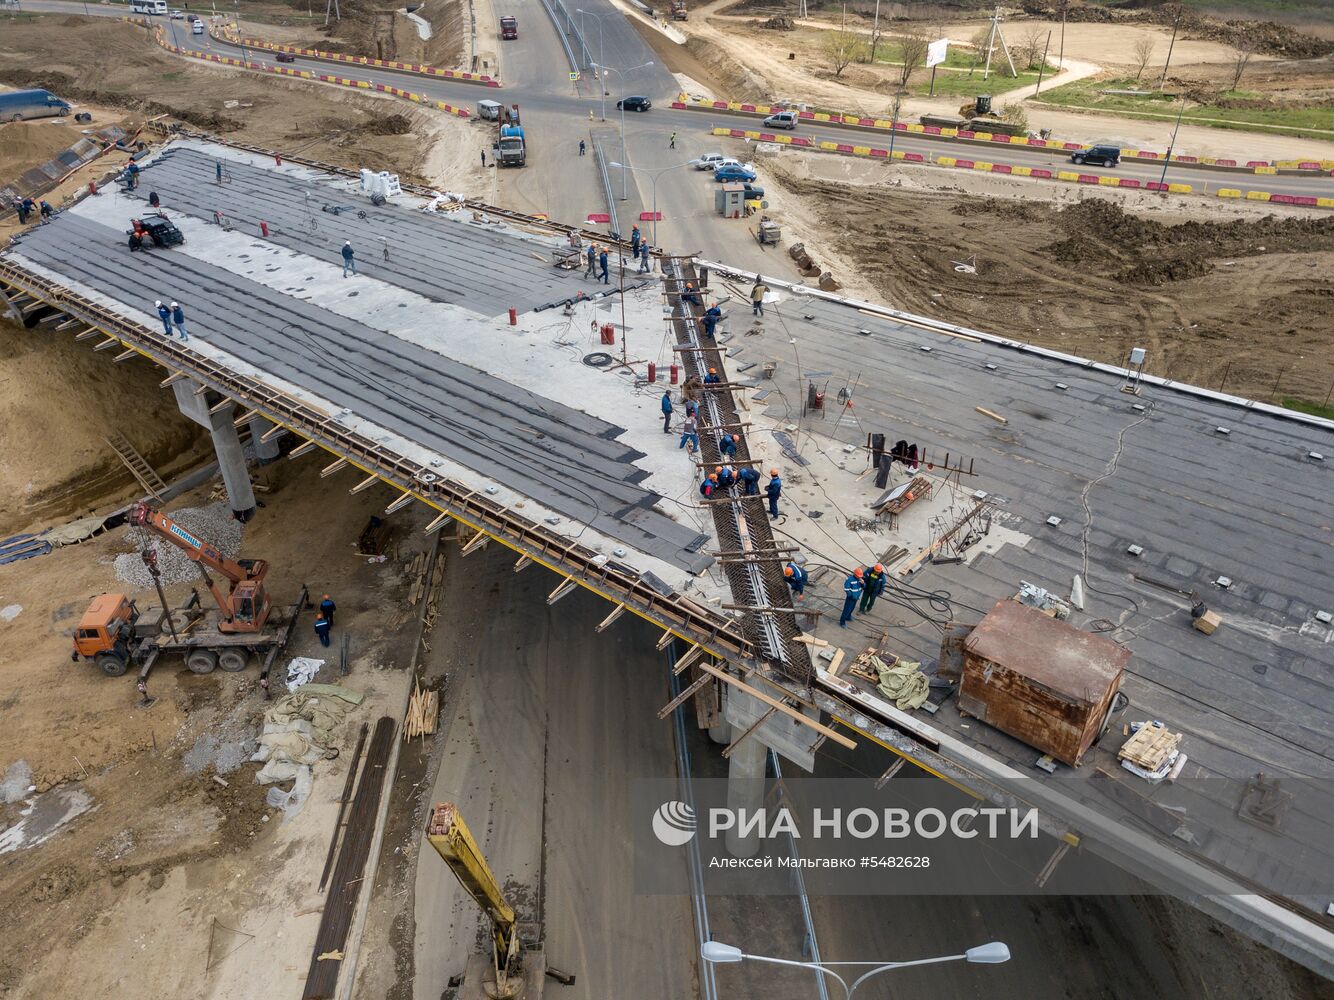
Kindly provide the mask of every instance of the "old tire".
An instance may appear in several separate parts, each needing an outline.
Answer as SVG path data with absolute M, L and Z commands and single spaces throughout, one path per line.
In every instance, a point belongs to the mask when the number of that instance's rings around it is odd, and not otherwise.
M 218 657 L 213 651 L 200 649 L 191 651 L 186 655 L 186 665 L 191 672 L 201 675 L 211 673 L 218 664 Z
M 115 677 L 125 675 L 127 668 L 126 661 L 111 653 L 105 653 L 97 656 L 96 663 L 99 669 L 107 676 Z
M 219 652 L 217 656 L 217 667 L 226 672 L 239 672 L 245 669 L 248 663 L 250 654 L 248 649 L 241 648 L 237 649 L 226 649 Z

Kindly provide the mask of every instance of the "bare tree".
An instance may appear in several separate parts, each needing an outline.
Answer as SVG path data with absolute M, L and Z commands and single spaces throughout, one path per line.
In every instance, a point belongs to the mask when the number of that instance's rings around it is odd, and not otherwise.
M 1014 51 L 1014 56 L 1020 72 L 1035 68 L 1042 57 L 1045 44 L 1046 33 L 1040 28 L 1032 27 L 1022 35 Z
M 900 90 L 906 88 L 910 78 L 915 69 L 924 65 L 931 40 L 925 36 L 917 34 L 907 34 L 901 38 L 901 52 L 902 64 L 899 71 L 899 84 Z
M 823 40 L 822 47 L 835 77 L 841 77 L 842 72 L 854 61 L 860 59 L 866 47 L 863 39 L 854 32 L 840 30 L 828 33 Z
M 1138 82 L 1152 57 L 1155 46 L 1153 39 L 1147 36 L 1137 41 L 1133 49 L 1133 62 L 1135 69 L 1134 80 Z
M 1254 50 L 1253 43 L 1245 41 L 1234 48 L 1232 71 L 1232 81 L 1229 90 L 1236 91 L 1239 86 Z

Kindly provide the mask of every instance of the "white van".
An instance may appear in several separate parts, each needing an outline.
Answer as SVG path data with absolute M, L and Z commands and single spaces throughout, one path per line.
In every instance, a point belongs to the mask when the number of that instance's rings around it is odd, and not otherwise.
M 192 33 L 195 35 L 203 35 L 205 32 L 205 26 L 203 22 L 199 20 L 195 20 L 192 24 Z
M 167 16 L 168 12 L 167 0 L 130 0 L 130 8 L 132 13 Z

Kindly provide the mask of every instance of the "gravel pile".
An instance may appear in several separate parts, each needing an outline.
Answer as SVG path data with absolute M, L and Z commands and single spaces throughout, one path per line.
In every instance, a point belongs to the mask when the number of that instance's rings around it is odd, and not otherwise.
M 138 589 L 152 588 L 154 582 L 138 553 L 146 546 L 156 551 L 163 584 L 198 582 L 200 578 L 198 567 L 181 548 L 162 539 L 155 533 L 139 527 L 130 527 L 126 540 L 133 550 L 117 556 L 114 561 L 115 574 L 119 580 Z M 203 541 L 213 545 L 229 558 L 235 558 L 240 552 L 243 525 L 234 518 L 228 503 L 217 503 L 204 507 L 183 509 L 170 512 L 169 516 L 183 528 Z
M 212 734 L 204 734 L 199 737 L 191 749 L 183 756 L 183 765 L 187 774 L 196 774 L 210 767 L 218 774 L 223 775 L 233 773 L 254 754 L 258 742 L 253 735 L 236 739 L 220 738 Z

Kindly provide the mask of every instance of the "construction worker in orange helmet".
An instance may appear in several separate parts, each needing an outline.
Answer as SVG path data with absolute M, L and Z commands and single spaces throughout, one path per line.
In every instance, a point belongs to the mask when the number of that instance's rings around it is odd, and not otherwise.
M 863 577 L 864 588 L 860 600 L 860 613 L 865 614 L 870 612 L 876 600 L 885 590 L 887 581 L 883 564 L 878 563 Z

